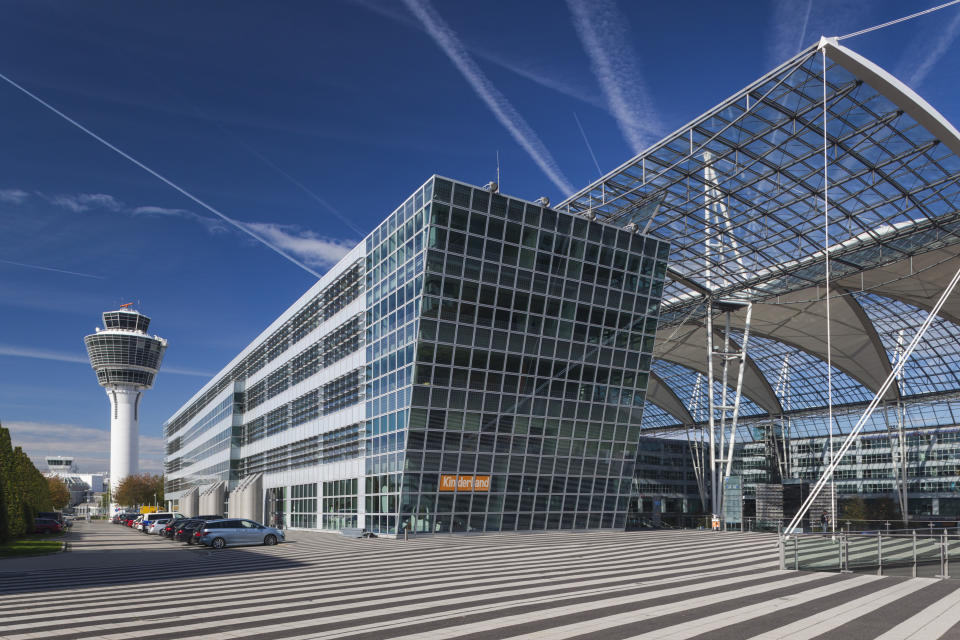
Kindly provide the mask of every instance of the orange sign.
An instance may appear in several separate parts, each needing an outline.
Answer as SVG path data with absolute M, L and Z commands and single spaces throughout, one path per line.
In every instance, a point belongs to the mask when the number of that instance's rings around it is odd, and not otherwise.
M 441 475 L 439 490 L 449 492 L 453 491 L 466 492 L 488 492 L 490 485 L 490 476 L 450 475 Z

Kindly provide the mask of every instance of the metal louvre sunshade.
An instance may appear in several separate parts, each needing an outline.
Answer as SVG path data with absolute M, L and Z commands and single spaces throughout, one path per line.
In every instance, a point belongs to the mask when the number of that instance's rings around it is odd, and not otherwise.
M 704 299 L 731 297 L 774 305 L 783 294 L 793 293 L 793 303 L 807 294 L 815 301 L 824 295 L 824 152 L 826 147 L 829 202 L 831 277 L 845 288 L 831 291 L 831 296 L 850 296 L 851 283 L 866 272 L 901 273 L 901 279 L 916 277 L 913 271 L 890 267 L 935 250 L 948 253 L 948 262 L 956 259 L 960 200 L 960 135 L 939 113 L 897 79 L 834 40 L 824 39 L 644 152 L 560 204 L 558 208 L 622 223 L 635 222 L 640 229 L 671 241 L 672 250 L 661 316 L 661 328 L 700 321 L 705 312 Z M 848 301 L 851 317 L 859 317 L 886 370 L 889 357 L 867 315 Z M 809 356 L 824 357 L 823 348 L 813 342 L 802 345 Z M 890 296 L 904 285 L 886 282 L 880 293 Z M 956 324 L 947 321 L 945 330 L 960 339 Z M 806 408 L 822 393 L 811 388 Z M 804 375 L 804 385 L 816 385 L 816 376 Z M 768 342 L 762 352 L 783 351 Z M 810 370 L 810 357 L 796 358 Z M 845 372 L 843 357 L 833 365 Z M 826 96 L 826 137 L 824 133 L 824 92 Z M 658 414 L 656 426 L 663 428 L 664 417 Z M 774 330 L 765 339 L 781 339 Z M 867 379 L 871 392 L 877 386 Z

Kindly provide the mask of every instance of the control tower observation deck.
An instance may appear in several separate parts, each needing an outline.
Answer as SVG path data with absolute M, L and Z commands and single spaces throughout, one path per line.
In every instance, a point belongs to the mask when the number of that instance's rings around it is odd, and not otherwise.
M 110 486 L 114 493 L 122 479 L 138 472 L 139 440 L 139 406 L 143 391 L 152 387 L 167 346 L 167 341 L 160 337 L 147 335 L 150 318 L 124 305 L 121 309 L 102 313 L 104 329 L 98 327 L 95 333 L 84 338 L 91 364 L 96 373 L 99 384 L 105 388 L 111 409 Z

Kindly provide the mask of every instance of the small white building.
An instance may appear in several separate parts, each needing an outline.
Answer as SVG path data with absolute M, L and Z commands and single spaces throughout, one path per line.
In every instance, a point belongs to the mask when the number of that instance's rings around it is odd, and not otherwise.
M 48 469 L 43 474 L 48 477 L 56 476 L 62 479 L 69 489 L 71 496 L 70 502 L 68 506 L 73 507 L 82 503 L 93 501 L 95 494 L 104 492 L 104 474 L 81 474 L 72 456 L 46 456 L 45 461 Z

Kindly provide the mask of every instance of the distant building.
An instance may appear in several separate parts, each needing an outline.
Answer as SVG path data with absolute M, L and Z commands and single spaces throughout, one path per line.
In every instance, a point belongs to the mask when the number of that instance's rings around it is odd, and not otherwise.
M 93 500 L 95 494 L 102 493 L 105 487 L 104 474 L 81 474 L 72 456 L 46 456 L 45 461 L 48 469 L 43 474 L 48 477 L 55 476 L 60 478 L 67 486 L 71 494 L 70 507 Z

